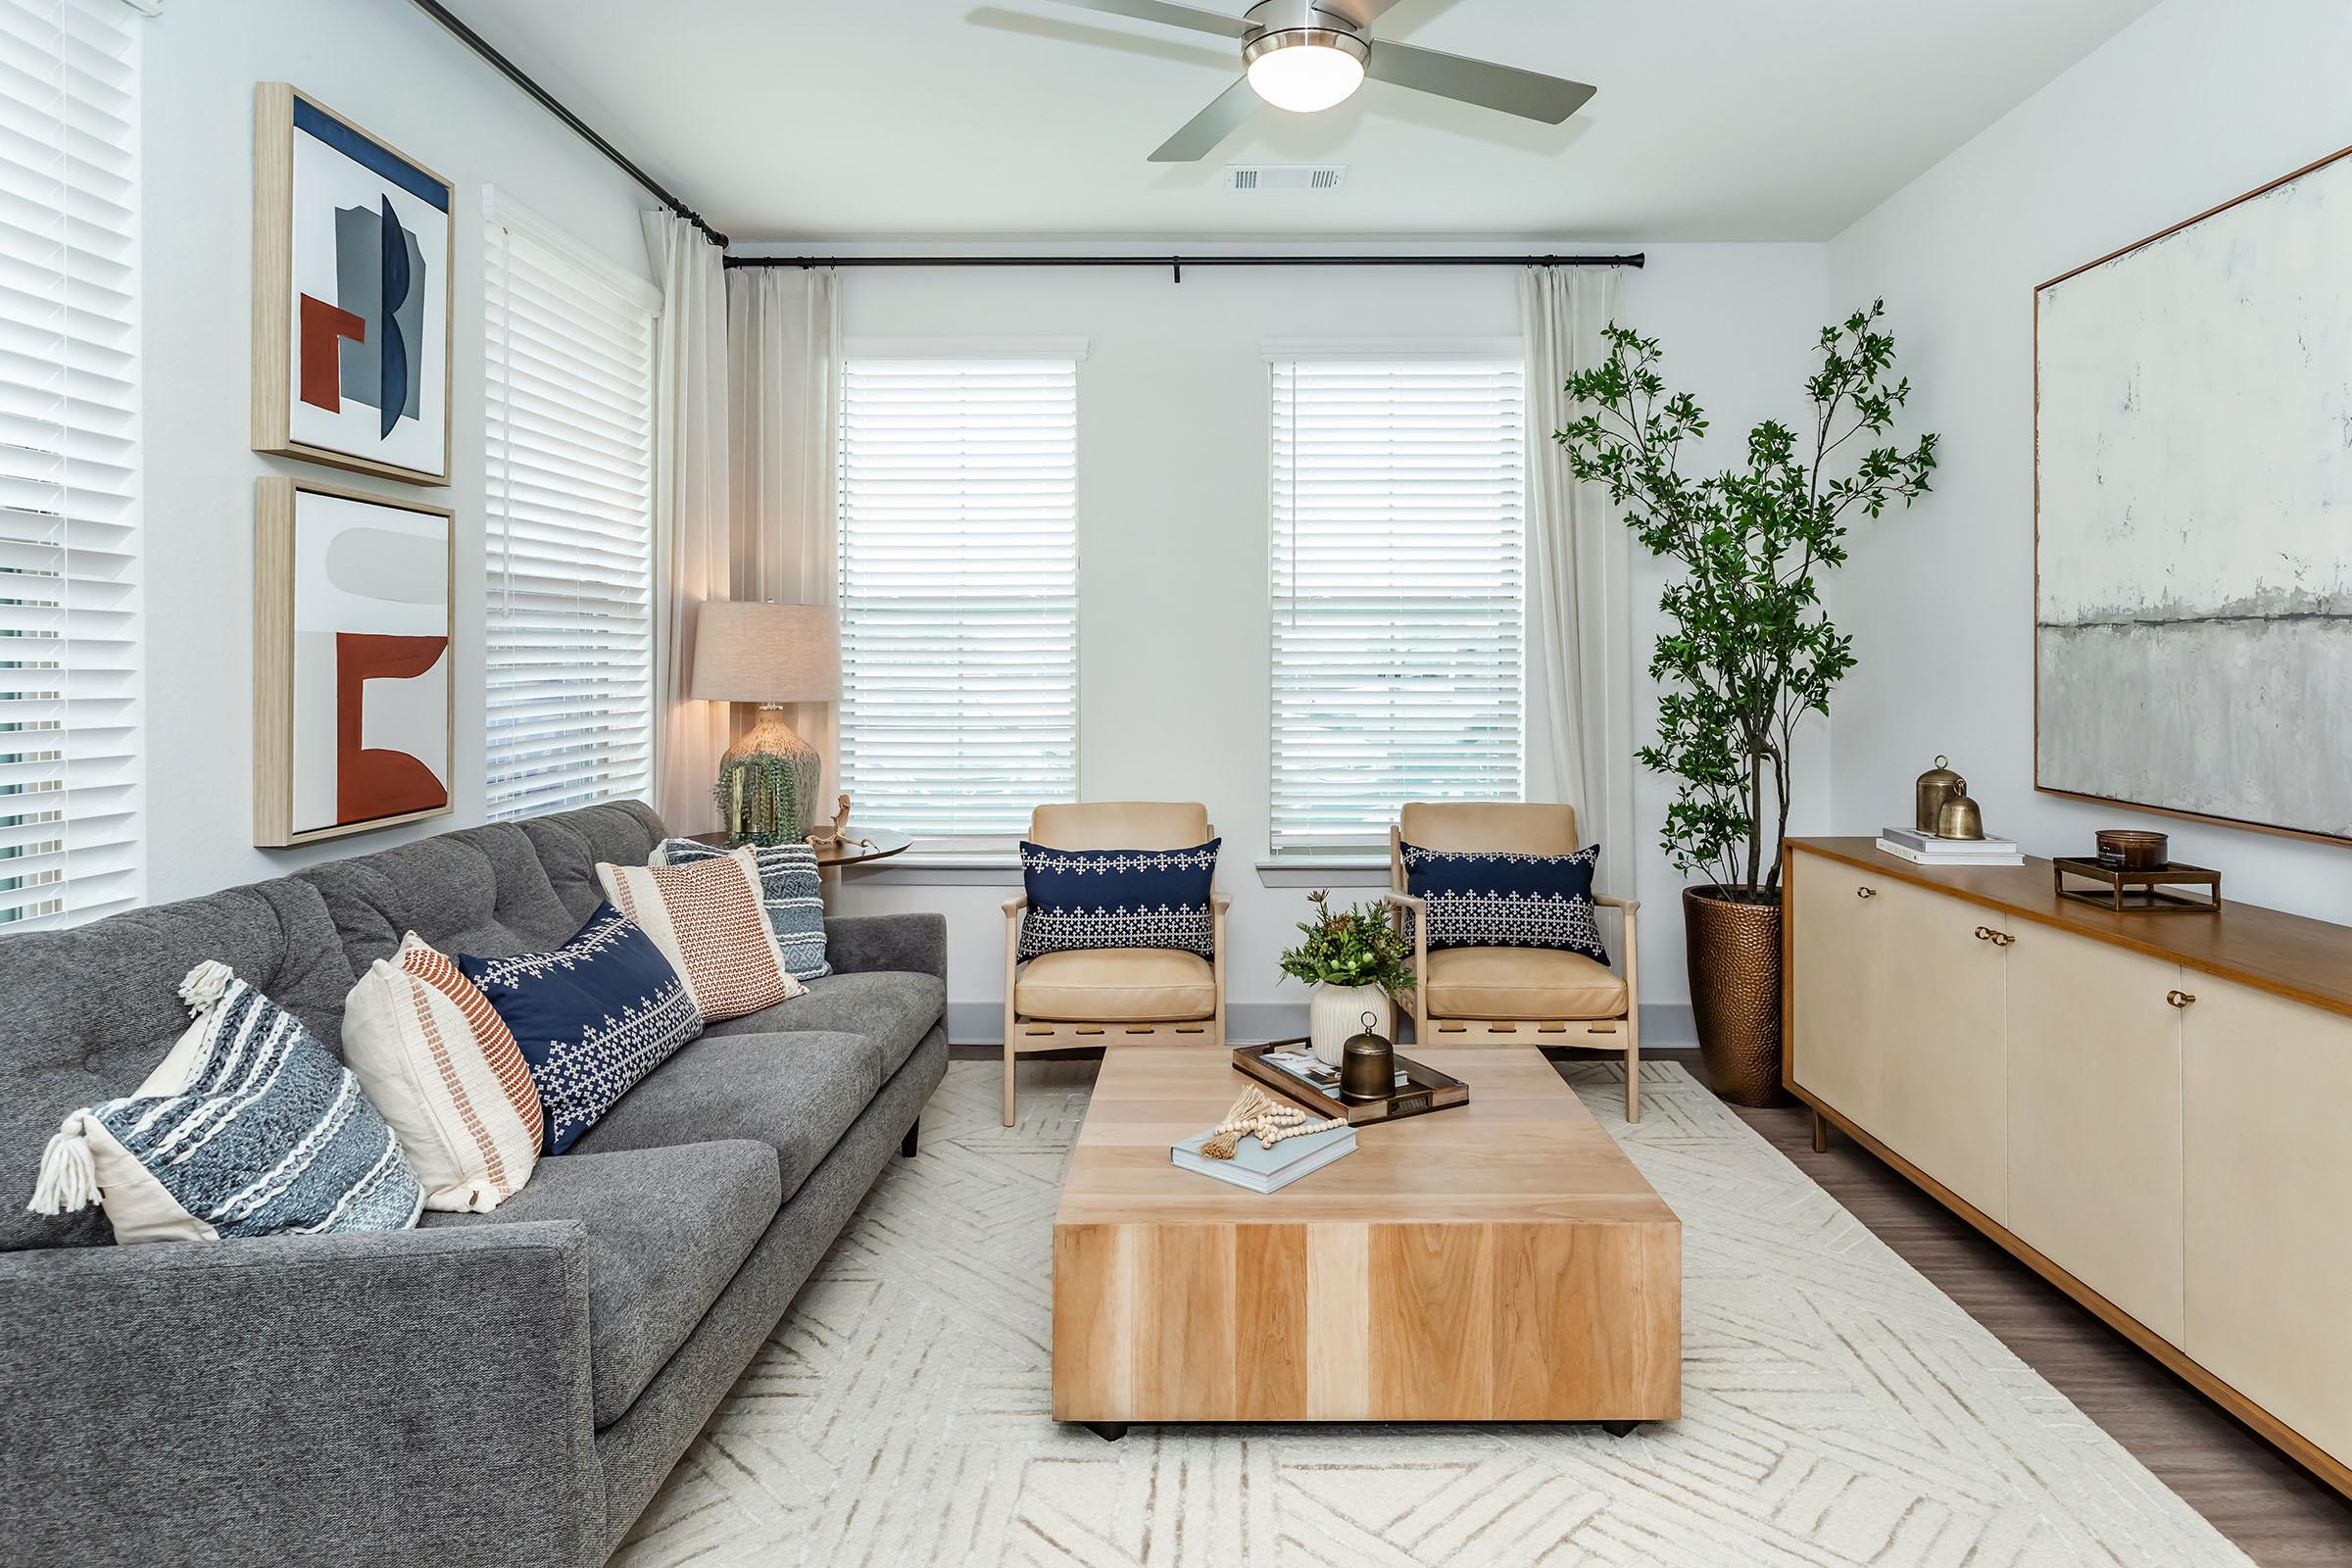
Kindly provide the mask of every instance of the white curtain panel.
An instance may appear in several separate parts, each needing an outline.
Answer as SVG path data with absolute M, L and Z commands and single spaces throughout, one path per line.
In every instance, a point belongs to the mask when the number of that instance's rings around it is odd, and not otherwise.
M 837 270 L 749 267 L 727 275 L 733 523 L 739 595 L 746 598 L 797 604 L 833 604 L 837 601 L 836 519 L 840 346 Z M 839 785 L 836 704 L 805 703 L 791 706 L 786 722 L 824 758 L 824 778 L 812 819 L 829 822 Z
M 692 835 L 720 825 L 711 788 L 731 731 L 728 705 L 687 700 L 695 612 L 704 601 L 733 598 L 735 590 L 729 497 L 726 293 L 722 252 L 684 219 L 658 209 L 643 217 L 656 280 L 663 295 L 657 361 L 656 501 L 657 716 L 654 804 L 673 833 Z
M 1599 362 L 1606 350 L 1601 330 L 1617 317 L 1621 276 L 1615 268 L 1531 268 L 1520 274 L 1520 296 L 1527 360 L 1529 613 L 1535 629 L 1529 656 L 1530 714 L 1529 787 L 1531 799 L 1575 805 L 1584 838 L 1602 847 L 1597 881 L 1601 892 L 1631 897 L 1640 846 L 1635 842 L 1632 696 L 1631 553 L 1629 532 L 1603 487 L 1575 480 L 1564 449 L 1550 437 L 1577 416 L 1565 389 L 1571 375 Z

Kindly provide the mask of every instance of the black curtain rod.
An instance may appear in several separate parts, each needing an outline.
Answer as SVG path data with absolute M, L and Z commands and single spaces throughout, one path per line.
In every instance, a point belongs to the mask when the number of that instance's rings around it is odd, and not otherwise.
M 514 63 L 435 0 L 413 0 L 414 4 L 636 181 L 642 187 L 724 250 L 729 237 L 713 228 L 704 218 L 650 175 Z
M 1180 283 L 1184 267 L 1463 267 L 1486 266 L 1643 268 L 1644 253 L 1612 255 L 1494 256 L 1490 255 L 1261 255 L 969 256 L 726 257 L 726 268 L 845 268 L 867 267 L 909 268 L 1047 268 L 1146 267 L 1169 269 Z

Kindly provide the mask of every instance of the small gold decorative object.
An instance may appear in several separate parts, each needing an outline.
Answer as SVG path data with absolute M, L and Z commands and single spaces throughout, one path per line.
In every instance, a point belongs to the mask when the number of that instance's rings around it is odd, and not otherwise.
M 1966 795 L 1967 781 L 1950 768 L 1946 756 L 1937 755 L 1931 769 L 1919 775 L 1916 785 L 1915 828 L 1918 832 L 1940 835 L 1939 814 L 1945 803 L 1952 798 Z
M 1395 1075 L 1393 1043 L 1377 1032 L 1377 1015 L 1367 1011 L 1362 1015 L 1363 1031 L 1345 1041 L 1340 1080 L 1341 1097 L 1345 1101 L 1362 1102 L 1384 1098 L 1393 1091 Z
M 1979 805 L 1962 791 L 1943 801 L 1938 809 L 1935 831 L 1938 837 L 1953 840 L 1981 840 L 1985 837 Z
M 1274 1101 L 1254 1086 L 1247 1089 L 1200 1151 L 1207 1158 L 1232 1159 L 1238 1152 L 1241 1137 L 1255 1136 L 1266 1149 L 1290 1138 L 1338 1129 L 1349 1125 L 1345 1118 L 1309 1120 L 1304 1109 Z

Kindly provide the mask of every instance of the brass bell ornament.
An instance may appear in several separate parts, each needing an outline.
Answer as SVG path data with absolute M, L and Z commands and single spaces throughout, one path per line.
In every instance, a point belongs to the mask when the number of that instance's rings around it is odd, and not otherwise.
M 1936 833 L 1938 838 L 1954 840 L 1981 840 L 1985 837 L 1982 820 L 1981 808 L 1973 799 L 1964 793 L 1958 793 L 1944 800 L 1938 808 Z
M 1916 785 L 1915 829 L 1922 833 L 1942 836 L 1982 837 L 1981 822 L 1977 832 L 1965 835 L 1945 835 L 1940 825 L 1940 814 L 1946 803 L 1955 798 L 1966 798 L 1968 785 L 1964 778 L 1948 766 L 1948 758 L 1937 754 L 1931 768 L 1919 775 Z
M 1359 1102 L 1387 1098 L 1392 1093 L 1394 1082 L 1394 1053 L 1391 1041 L 1377 1032 L 1377 1016 L 1367 1011 L 1361 1018 L 1364 1030 L 1345 1041 L 1340 1083 L 1341 1097 L 1344 1101 Z

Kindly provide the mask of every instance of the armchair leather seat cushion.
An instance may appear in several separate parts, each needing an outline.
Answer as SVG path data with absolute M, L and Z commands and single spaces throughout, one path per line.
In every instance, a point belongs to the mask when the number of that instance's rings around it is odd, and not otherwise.
M 1183 1021 L 1211 1018 L 1216 1008 L 1214 977 L 1210 961 L 1191 953 L 1160 949 L 1101 949 L 1049 953 L 1029 961 L 1016 978 L 1013 1005 L 1020 1016 L 1051 1021 L 1106 1022 Z
M 1628 991 L 1623 979 L 1593 959 L 1564 951 L 1526 948 L 1470 947 L 1428 953 L 1426 1011 L 1432 1019 L 1582 1020 L 1619 1016 L 1625 1011 Z

